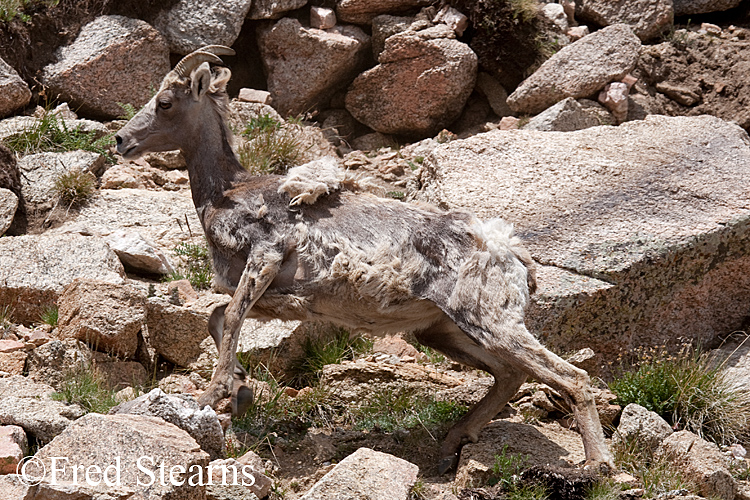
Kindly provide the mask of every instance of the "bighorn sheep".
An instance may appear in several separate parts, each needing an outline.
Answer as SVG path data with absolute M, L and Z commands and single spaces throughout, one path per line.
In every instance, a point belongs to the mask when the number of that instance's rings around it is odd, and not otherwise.
M 225 67 L 209 67 L 222 61 L 216 56 L 234 53 L 226 47 L 208 46 L 185 57 L 165 78 L 156 96 L 116 135 L 117 149 L 126 159 L 148 152 L 181 149 L 186 159 L 194 203 L 209 246 L 217 285 L 234 295 L 225 310 L 217 309 L 212 316 L 212 334 L 221 348 L 213 379 L 199 402 L 213 406 L 232 392 L 238 334 L 244 318 L 328 321 L 363 333 L 414 332 L 418 340 L 460 362 L 490 372 L 496 381 L 487 395 L 449 431 L 442 446 L 441 473 L 455 465 L 462 444 L 476 441 L 482 427 L 497 415 L 529 375 L 555 388 L 571 402 L 582 438 L 588 463 L 614 464 L 606 445 L 586 372 L 574 367 L 543 347 L 524 327 L 524 310 L 535 285 L 534 262 L 512 233 L 512 227 L 499 219 L 481 222 L 467 212 L 440 210 L 431 206 L 405 203 L 347 189 L 346 181 L 330 161 L 323 160 L 291 170 L 287 176 L 249 176 L 234 155 L 226 119 L 228 104 L 226 85 L 232 73 Z

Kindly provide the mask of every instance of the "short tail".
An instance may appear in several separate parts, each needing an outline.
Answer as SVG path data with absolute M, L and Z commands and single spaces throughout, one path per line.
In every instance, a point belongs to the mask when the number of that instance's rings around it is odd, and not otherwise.
M 476 236 L 486 247 L 491 254 L 496 257 L 502 257 L 509 250 L 526 267 L 527 273 L 527 282 L 529 294 L 533 294 L 537 290 L 536 269 L 536 264 L 527 248 L 522 244 L 521 239 L 514 235 L 514 230 L 513 225 L 499 218 L 495 218 L 482 222 L 477 220 L 473 227 Z

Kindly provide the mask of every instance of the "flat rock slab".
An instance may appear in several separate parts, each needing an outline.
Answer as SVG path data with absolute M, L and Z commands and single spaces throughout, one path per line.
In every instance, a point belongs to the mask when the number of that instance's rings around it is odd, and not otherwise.
M 304 495 L 300 500 L 326 500 L 334 498 L 338 500 L 405 500 L 409 498 L 409 492 L 416 481 L 419 468 L 415 465 L 402 459 L 366 448 L 361 448 L 340 462 Z
M 151 191 L 139 189 L 122 189 L 120 190 L 103 190 L 74 217 L 69 222 L 54 230 L 54 233 L 72 233 L 91 234 L 107 237 L 119 230 L 137 231 L 141 236 L 155 243 L 155 247 L 168 256 L 174 255 L 173 251 L 176 245 L 182 242 L 198 243 L 203 234 L 202 227 L 196 213 L 190 193 L 188 190 L 174 192 L 160 191 Z
M 740 127 L 710 116 L 682 117 L 649 116 L 646 120 L 629 122 L 618 127 L 603 126 L 572 132 L 495 131 L 443 145 L 428 156 L 420 173 L 421 189 L 415 197 L 449 208 L 468 208 L 481 218 L 502 217 L 514 223 L 536 261 L 543 265 L 539 275 L 540 289 L 528 314 L 528 326 L 551 344 L 573 350 L 591 346 L 601 360 L 614 359 L 634 345 L 674 345 L 679 337 L 708 343 L 717 335 L 738 329 L 750 308 L 750 196 L 745 185 L 750 176 L 750 139 Z
M 12 305 L 14 320 L 22 323 L 37 322 L 42 311 L 51 304 L 55 303 L 65 287 L 77 278 L 104 281 L 117 284 L 123 283 L 125 275 L 123 267 L 116 255 L 100 238 L 83 236 L 76 234 L 45 234 L 0 238 L 0 303 Z

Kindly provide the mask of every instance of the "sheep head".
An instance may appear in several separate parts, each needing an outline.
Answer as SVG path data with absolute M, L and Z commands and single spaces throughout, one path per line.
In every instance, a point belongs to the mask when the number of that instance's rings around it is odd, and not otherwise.
M 146 153 L 182 149 L 196 139 L 196 133 L 199 128 L 210 122 L 212 117 L 221 115 L 227 100 L 226 86 L 231 76 L 230 70 L 223 67 L 216 68 L 212 71 L 210 64 L 223 64 L 219 55 L 233 55 L 234 51 L 228 47 L 212 45 L 199 49 L 183 58 L 165 77 L 157 94 L 116 134 L 117 150 L 124 158 L 134 158 Z

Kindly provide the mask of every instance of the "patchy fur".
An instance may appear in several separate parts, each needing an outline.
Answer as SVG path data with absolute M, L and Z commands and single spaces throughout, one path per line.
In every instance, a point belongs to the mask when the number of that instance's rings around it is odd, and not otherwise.
M 210 248 L 217 284 L 234 295 L 226 308 L 212 315 L 213 335 L 219 348 L 219 360 L 211 383 L 198 402 L 214 406 L 232 392 L 239 332 L 245 317 L 327 321 L 358 331 L 378 333 L 412 331 L 421 342 L 460 362 L 491 372 L 496 382 L 485 397 L 450 430 L 442 446 L 441 473 L 456 464 L 462 443 L 476 440 L 482 427 L 502 409 L 528 375 L 555 388 L 571 401 L 589 462 L 613 464 L 602 433 L 587 374 L 545 349 L 524 327 L 524 312 L 535 284 L 533 260 L 514 235 L 512 226 L 499 219 L 481 222 L 465 211 L 444 211 L 429 205 L 404 203 L 366 193 L 369 182 L 337 168 L 335 159 L 323 159 L 290 170 L 287 176 L 250 176 L 243 170 L 229 146 L 225 118 L 227 71 L 209 73 L 204 62 L 185 79 L 167 77 L 158 95 L 117 134 L 118 150 L 126 156 L 178 146 L 186 158 L 194 201 Z

